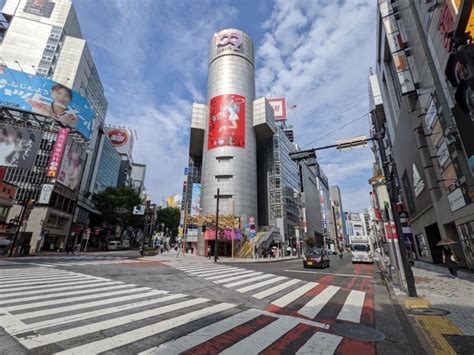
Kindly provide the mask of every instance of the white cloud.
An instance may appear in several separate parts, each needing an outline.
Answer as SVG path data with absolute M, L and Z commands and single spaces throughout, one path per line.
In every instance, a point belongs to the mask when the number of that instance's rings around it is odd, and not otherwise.
M 147 164 L 147 171 L 145 184 L 147 191 L 155 201 L 181 191 L 184 174 L 184 168 L 187 164 L 192 101 L 206 101 L 201 88 L 206 77 L 208 46 L 213 34 L 237 16 L 237 9 L 224 2 L 214 0 L 180 3 L 174 1 L 82 0 L 75 5 L 85 14 L 80 18 L 92 48 L 102 60 L 99 69 L 109 102 L 109 107 L 106 122 L 135 129 L 138 136 L 133 153 L 134 161 Z M 91 13 L 91 7 L 99 10 Z M 218 6 L 219 12 L 213 11 Z
M 372 0 L 357 0 L 335 1 L 311 0 L 293 1 L 277 0 L 269 20 L 263 26 L 266 31 L 262 41 L 257 47 L 257 90 L 260 96 L 286 96 L 289 105 L 297 104 L 297 109 L 289 112 L 288 124 L 293 124 L 297 141 L 303 147 L 316 147 L 331 144 L 337 140 L 368 133 L 369 129 L 366 117 L 348 125 L 353 119 L 368 112 L 368 67 L 372 65 L 375 54 L 375 20 L 376 6 Z M 343 197 L 346 193 L 353 197 L 360 197 L 368 192 L 370 188 L 366 181 L 370 175 L 372 156 L 369 149 L 360 149 L 348 152 L 323 151 L 318 154 L 320 162 L 331 184 L 340 184 Z M 362 209 L 368 205 L 367 197 L 355 201 L 351 200 L 350 205 Z M 361 191 L 359 196 L 354 191 Z

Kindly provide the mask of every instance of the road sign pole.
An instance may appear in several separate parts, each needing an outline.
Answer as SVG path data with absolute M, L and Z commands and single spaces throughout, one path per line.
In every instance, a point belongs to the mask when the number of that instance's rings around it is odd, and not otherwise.
M 217 192 L 217 194 L 216 199 L 217 197 L 216 206 L 216 229 L 215 233 L 214 250 L 214 262 L 216 263 L 218 259 L 218 232 L 219 228 L 218 227 L 219 207 L 220 190 L 218 187 Z

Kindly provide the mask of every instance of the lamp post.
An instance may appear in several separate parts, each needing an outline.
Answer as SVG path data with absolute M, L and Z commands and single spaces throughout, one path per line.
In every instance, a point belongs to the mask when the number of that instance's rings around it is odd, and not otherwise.
M 214 262 L 216 263 L 218 259 L 218 233 L 219 229 L 218 225 L 219 209 L 219 202 L 220 194 L 220 190 L 218 187 L 217 192 L 217 196 L 216 209 L 216 229 L 215 233 L 214 250 Z

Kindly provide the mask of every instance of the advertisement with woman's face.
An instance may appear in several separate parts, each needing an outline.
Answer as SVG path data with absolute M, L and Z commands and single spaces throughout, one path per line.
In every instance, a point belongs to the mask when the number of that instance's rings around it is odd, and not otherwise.
M 209 119 L 208 150 L 224 146 L 229 146 L 234 147 L 245 148 L 245 99 L 243 96 L 234 94 L 228 94 L 226 95 L 221 95 L 211 98 L 210 102 Z
M 33 167 L 42 137 L 42 132 L 37 130 L 27 129 L 29 128 L 6 125 L 1 124 L 0 127 L 0 166 L 24 168 L 29 169 Z
M 60 170 L 58 176 L 58 182 L 72 190 L 75 191 L 80 183 L 83 163 L 84 159 L 84 152 L 80 145 L 76 142 L 70 137 L 69 137 L 68 141 L 63 157 Z
M 93 109 L 86 99 L 76 92 L 61 84 L 48 79 L 37 76 L 31 75 L 4 67 L 0 67 L 0 105 L 34 113 L 43 116 L 53 118 L 65 126 L 74 129 L 83 135 L 86 139 L 90 139 L 95 114 Z

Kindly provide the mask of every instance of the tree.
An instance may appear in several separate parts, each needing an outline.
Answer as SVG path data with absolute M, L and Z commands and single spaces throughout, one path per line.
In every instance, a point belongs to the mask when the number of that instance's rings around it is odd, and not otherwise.
M 312 248 L 316 246 L 316 238 L 312 236 L 308 237 L 304 240 L 304 241 L 308 248 Z
M 171 207 L 158 210 L 157 215 L 157 220 L 159 225 L 163 224 L 169 229 L 169 233 L 173 236 L 177 236 L 180 219 L 180 209 Z
M 98 211 L 100 211 L 103 219 L 106 223 L 113 224 L 119 223 L 123 226 L 124 225 L 138 226 L 143 227 L 144 220 L 143 216 L 133 216 L 133 207 L 141 204 L 142 200 L 139 194 L 132 187 L 107 187 L 105 190 L 93 196 L 93 200 Z

